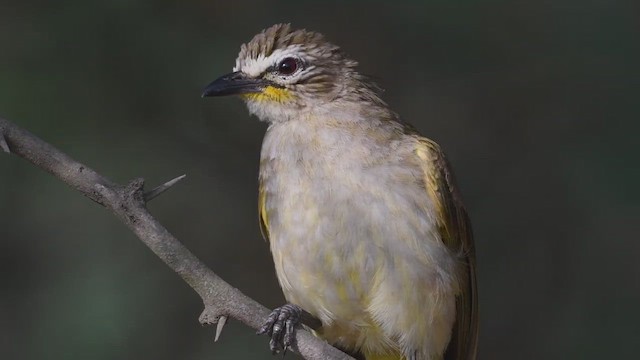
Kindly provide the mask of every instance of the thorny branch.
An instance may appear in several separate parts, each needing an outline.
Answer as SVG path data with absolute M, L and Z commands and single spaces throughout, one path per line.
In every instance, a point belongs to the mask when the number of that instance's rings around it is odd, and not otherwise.
M 117 184 L 88 167 L 78 162 L 61 151 L 18 126 L 0 117 L 0 148 L 7 153 L 11 153 L 23 158 L 58 178 L 90 199 L 112 211 L 143 242 L 164 262 L 177 273 L 199 294 L 204 304 L 204 309 L 199 319 L 202 325 L 217 324 L 215 339 L 217 340 L 229 316 L 257 330 L 269 314 L 269 310 L 227 283 L 206 266 L 159 223 L 146 209 L 146 202 L 156 197 L 185 177 L 184 174 L 146 193 L 143 191 L 144 182 L 142 178 L 134 179 L 126 185 Z M 299 327 L 296 331 L 296 342 L 291 349 L 307 359 L 335 359 L 352 360 L 354 359 Z

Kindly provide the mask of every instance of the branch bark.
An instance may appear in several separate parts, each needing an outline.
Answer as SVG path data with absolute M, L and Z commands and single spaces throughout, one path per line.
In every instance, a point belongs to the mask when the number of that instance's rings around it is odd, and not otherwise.
M 144 182 L 142 178 L 135 179 L 124 185 L 117 184 L 27 131 L 0 117 L 0 148 L 8 153 L 12 153 L 23 158 L 58 178 L 90 199 L 112 211 L 123 223 L 165 263 L 182 277 L 200 296 L 204 304 L 204 309 L 199 319 L 203 325 L 217 324 L 216 339 L 229 316 L 257 330 L 269 314 L 269 310 L 227 283 L 208 268 L 152 216 L 146 208 L 146 202 L 165 191 L 184 177 L 184 175 L 168 182 L 147 193 L 144 192 Z M 354 359 L 300 327 L 296 331 L 296 342 L 291 349 L 307 359 L 333 359 L 352 360 Z

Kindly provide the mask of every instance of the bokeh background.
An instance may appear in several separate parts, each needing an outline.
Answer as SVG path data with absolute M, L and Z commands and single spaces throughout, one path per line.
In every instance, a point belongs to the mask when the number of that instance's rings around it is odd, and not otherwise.
M 362 72 L 372 75 L 386 91 L 384 97 L 401 116 L 444 147 L 454 165 L 476 231 L 481 318 L 480 359 L 635 359 L 640 338 L 639 172 L 640 2 L 567 0 L 543 1 L 210 1 L 15 1 L 1 0 L 0 5 L 0 115 L 24 127 L 118 182 L 143 175 L 151 187 L 186 172 L 187 180 L 149 205 L 152 213 L 188 247 L 226 280 L 269 308 L 283 304 L 266 244 L 261 238 L 256 217 L 258 156 L 265 125 L 249 117 L 240 99 L 200 99 L 202 86 L 232 68 L 239 46 L 263 28 L 280 21 L 322 32 L 360 62 Z M 0 359 L 271 359 L 266 340 L 233 320 L 215 345 L 212 328 L 201 328 L 197 320 L 202 307 L 198 297 L 106 210 L 79 195 L 57 180 L 19 158 L 0 154 Z

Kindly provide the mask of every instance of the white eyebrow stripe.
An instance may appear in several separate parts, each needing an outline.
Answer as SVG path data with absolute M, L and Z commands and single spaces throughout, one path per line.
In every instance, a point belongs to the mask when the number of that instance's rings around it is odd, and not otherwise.
M 284 58 L 290 56 L 297 57 L 301 46 L 300 45 L 296 45 L 281 49 L 276 50 L 267 57 L 261 54 L 255 59 L 250 58 L 238 59 L 236 60 L 236 64 L 232 71 L 241 71 L 252 77 L 257 77 L 271 66 L 276 64 Z

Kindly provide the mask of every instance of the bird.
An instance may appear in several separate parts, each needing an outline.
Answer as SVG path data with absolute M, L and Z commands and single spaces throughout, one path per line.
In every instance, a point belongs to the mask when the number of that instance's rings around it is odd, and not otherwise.
M 263 30 L 241 47 L 232 72 L 221 76 L 205 87 L 202 97 L 237 95 L 245 101 L 250 113 L 268 124 L 262 145 L 259 168 L 258 217 L 263 236 L 269 244 L 278 280 L 287 303 L 273 311 L 259 332 L 269 334 L 271 351 L 286 350 L 295 341 L 293 329 L 301 322 L 302 314 L 310 314 L 322 323 L 313 334 L 359 359 L 374 360 L 406 359 L 411 360 L 474 360 L 477 352 L 478 320 L 475 250 L 470 221 L 448 161 L 437 143 L 421 135 L 382 100 L 380 88 L 357 70 L 358 63 L 318 32 L 292 28 L 290 24 L 277 24 Z

